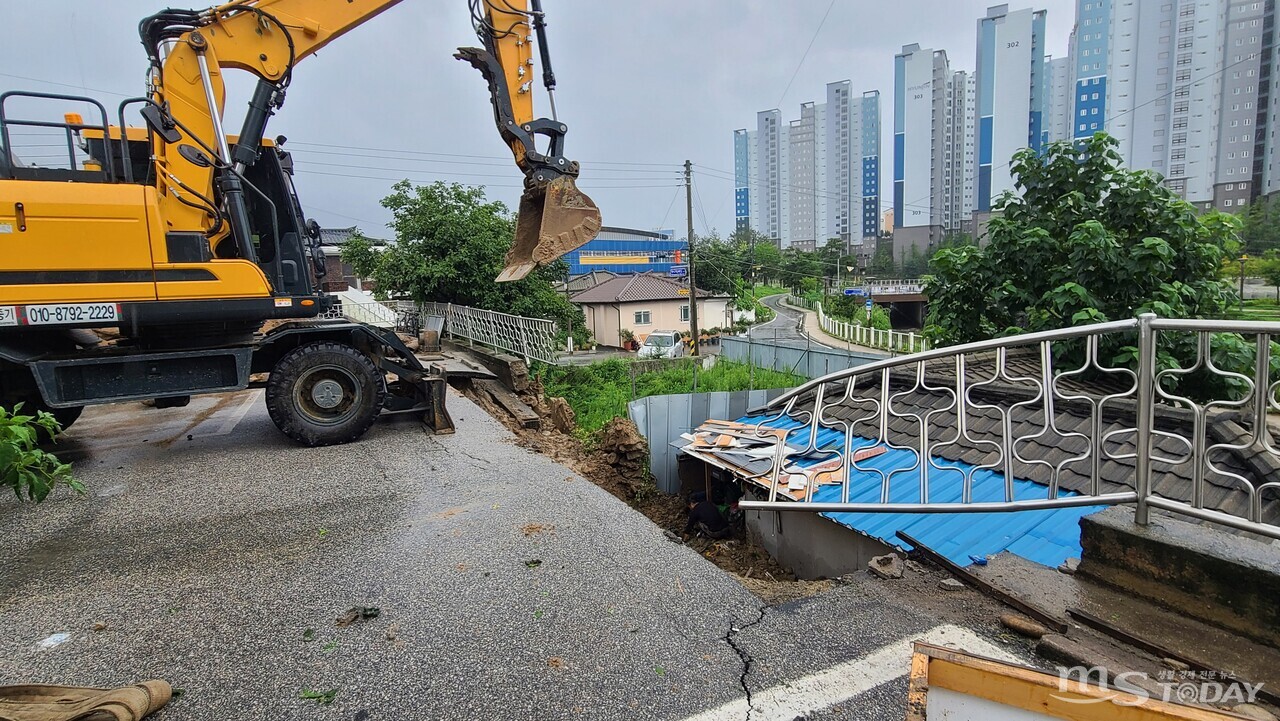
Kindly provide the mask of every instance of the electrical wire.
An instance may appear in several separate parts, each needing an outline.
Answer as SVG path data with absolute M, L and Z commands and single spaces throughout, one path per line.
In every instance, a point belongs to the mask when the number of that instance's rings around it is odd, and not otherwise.
M 784 89 L 775 107 L 781 107 L 783 101 L 786 95 L 803 65 L 818 36 L 823 28 L 831 11 L 835 4 L 835 0 L 831 0 L 820 22 L 793 73 L 790 79 Z

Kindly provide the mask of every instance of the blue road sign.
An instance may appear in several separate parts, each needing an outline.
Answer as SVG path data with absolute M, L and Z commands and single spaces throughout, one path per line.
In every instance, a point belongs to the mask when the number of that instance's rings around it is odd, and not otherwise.
M 846 296 L 853 296 L 858 294 L 858 289 L 847 288 L 842 292 Z
M 687 276 L 688 270 L 687 266 L 681 265 L 679 266 L 674 266 L 669 269 L 669 277 L 683 277 Z
M 866 309 L 869 311 L 873 308 L 873 301 L 871 297 L 867 297 L 865 304 Z

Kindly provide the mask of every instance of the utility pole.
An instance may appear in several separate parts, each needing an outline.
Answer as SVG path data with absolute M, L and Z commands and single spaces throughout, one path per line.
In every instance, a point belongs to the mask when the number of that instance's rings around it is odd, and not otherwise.
M 689 285 L 689 314 L 691 347 L 691 355 L 695 356 L 699 355 L 699 332 L 697 308 L 697 296 L 694 254 L 694 234 L 692 188 L 692 161 L 685 160 L 685 181 L 687 214 L 688 266 L 687 274 Z

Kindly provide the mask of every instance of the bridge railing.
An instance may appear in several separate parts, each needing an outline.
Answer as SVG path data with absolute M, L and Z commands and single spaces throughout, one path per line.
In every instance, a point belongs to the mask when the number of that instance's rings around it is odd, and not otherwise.
M 1269 427 L 1269 413 L 1280 413 L 1280 367 L 1272 370 L 1272 341 L 1280 332 L 1280 323 L 1162 319 L 1146 314 L 1140 318 L 1022 335 L 942 348 L 861 365 L 820 377 L 771 401 L 742 433 L 742 439 L 774 439 L 770 466 L 742 477 L 764 487 L 763 500 L 742 500 L 744 509 L 867 513 L 1002 512 L 1122 504 L 1135 504 L 1137 523 L 1146 524 L 1153 508 L 1280 539 L 1280 447 Z M 1225 342 L 1251 357 L 1252 372 L 1221 368 L 1220 344 Z
M 421 315 L 441 316 L 445 319 L 444 332 L 453 337 L 460 337 L 523 357 L 527 363 L 537 360 L 551 364 L 559 363 L 561 350 L 557 341 L 558 328 L 555 322 L 548 319 L 532 318 L 447 303 L 427 303 L 422 306 Z

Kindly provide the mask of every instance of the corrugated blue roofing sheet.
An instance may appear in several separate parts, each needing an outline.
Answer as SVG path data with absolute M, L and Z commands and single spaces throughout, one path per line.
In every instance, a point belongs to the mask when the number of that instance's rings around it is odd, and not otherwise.
M 975 559 L 1006 551 L 1052 568 L 1081 555 L 1079 518 L 1104 510 L 1104 506 L 996 513 L 822 513 L 830 520 L 908 551 L 913 548 L 895 534 L 901 531 L 961 566 L 971 565 Z M 892 502 L 915 503 L 920 501 L 919 470 L 906 470 L 917 464 L 917 452 L 890 447 L 884 454 L 858 462 L 859 467 L 891 473 L 890 496 Z M 930 502 L 960 502 L 963 475 L 974 466 L 934 456 L 936 465 L 957 471 L 933 471 L 930 475 Z M 876 472 L 852 470 L 849 502 L 879 503 L 882 477 Z M 988 470 L 977 470 L 973 475 L 973 501 L 1003 501 L 1005 491 L 1004 475 Z M 788 443 L 808 444 L 809 426 L 788 418 L 769 421 L 767 416 L 743 416 L 739 423 L 763 423 L 770 428 L 789 429 Z M 1021 500 L 1046 498 L 1047 487 L 1024 479 L 1013 479 L 1014 497 Z M 843 443 L 843 432 L 823 427 L 818 434 L 818 448 L 835 448 Z M 826 485 L 815 491 L 813 501 L 841 502 L 842 486 Z

